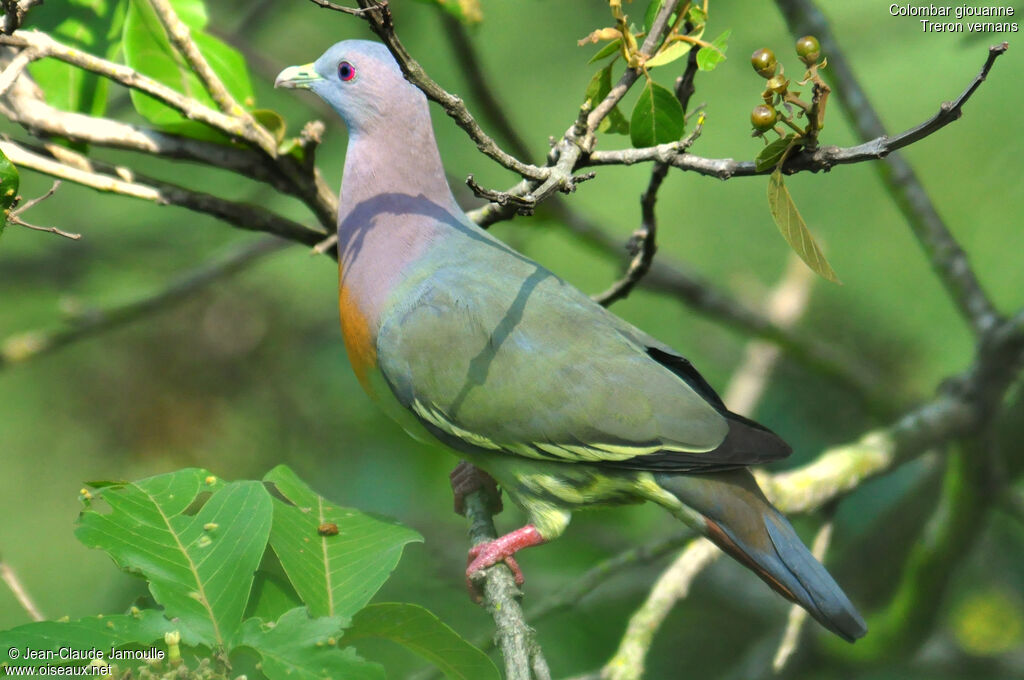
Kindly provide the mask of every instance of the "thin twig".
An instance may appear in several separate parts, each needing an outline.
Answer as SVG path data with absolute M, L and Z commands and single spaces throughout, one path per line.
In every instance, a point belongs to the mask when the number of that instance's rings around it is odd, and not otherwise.
M 784 634 L 773 660 L 772 665 L 773 672 L 777 675 L 782 672 L 798 648 L 800 634 L 808 617 L 808 612 L 800 606 L 793 604 L 790 609 Z M 834 524 L 830 518 L 821 527 L 816 535 L 812 547 L 812 553 L 818 561 L 824 563 L 826 554 L 831 541 Z
M 189 190 L 177 185 L 146 177 L 119 167 L 78 157 L 80 163 L 78 167 L 56 160 L 28 147 L 10 142 L 0 142 L 0 150 L 16 165 L 34 170 L 53 177 L 74 182 L 102 192 L 113 193 L 153 202 L 159 205 L 178 205 L 194 211 L 212 215 L 242 229 L 265 232 L 312 247 L 324 238 L 324 234 L 313 230 L 254 205 L 230 201 L 206 193 Z M 65 150 L 64 154 L 70 159 L 72 152 Z
M 26 13 L 33 7 L 42 4 L 43 0 L 3 0 L 1 4 L 4 11 L 4 21 L 1 33 L 10 35 L 22 25 Z
M 388 3 L 375 0 L 359 0 L 360 10 L 321 0 L 310 0 L 320 7 L 355 15 L 365 19 L 372 30 L 391 51 L 407 79 L 418 88 L 432 101 L 438 103 L 451 118 L 469 135 L 481 152 L 505 167 L 524 177 L 536 180 L 547 179 L 550 170 L 523 162 L 501 149 L 495 141 L 484 132 L 460 98 L 446 91 L 429 76 L 418 62 L 411 56 L 395 33 L 390 10 Z
M 942 218 L 910 164 L 901 155 L 889 155 L 879 170 L 884 181 L 929 259 L 932 266 L 956 305 L 976 335 L 982 335 L 997 323 L 1000 317 L 971 268 L 966 255 Z M 961 95 L 951 102 L 943 103 L 938 113 L 927 121 L 898 135 L 887 145 L 878 142 L 885 139 L 885 127 L 851 68 L 827 20 L 812 0 L 777 0 L 777 4 L 794 36 L 812 32 L 818 38 L 829 63 L 828 73 L 835 82 L 836 95 L 861 138 L 878 138 L 867 144 L 894 150 L 920 140 L 960 117 L 963 106 L 986 78 L 996 59 L 1008 50 L 1006 42 L 991 47 L 983 68 Z
M 0 44 L 33 49 L 32 53 L 36 58 L 51 57 L 114 81 L 124 86 L 147 94 L 176 110 L 189 119 L 203 123 L 231 137 L 246 141 L 256 146 L 272 157 L 276 155 L 276 143 L 264 129 L 248 127 L 243 120 L 211 109 L 192 98 L 182 94 L 173 89 L 126 66 L 106 60 L 60 42 L 43 32 L 19 30 L 11 36 L 0 36 Z
M 649 271 L 653 262 L 657 249 L 657 222 L 655 208 L 657 194 L 670 168 L 667 164 L 658 162 L 653 167 L 647 188 L 641 197 L 641 226 L 634 233 L 629 245 L 633 256 L 624 275 L 604 292 L 592 297 L 595 301 L 606 307 L 621 299 L 626 298 L 632 290 Z M 696 50 L 691 50 L 687 62 L 686 72 L 677 79 L 675 94 L 685 114 L 689 99 L 694 92 L 694 79 L 697 69 Z M 681 145 L 688 149 L 697 140 L 701 133 L 704 119 L 701 114 L 693 131 Z
M 13 594 L 18 602 L 31 619 L 36 622 L 46 620 L 44 616 L 12 568 L 0 557 L 0 577 L 4 582 Z
M 687 595 L 696 576 L 707 566 L 717 559 L 722 553 L 705 537 L 692 540 L 655 583 L 645 601 L 631 617 L 616 653 L 603 668 L 600 677 L 604 680 L 637 680 L 643 676 L 645 658 L 654 636 L 674 604 Z
M 163 312 L 172 308 L 213 284 L 239 272 L 265 257 L 286 247 L 288 242 L 270 237 L 248 243 L 208 262 L 176 279 L 163 288 L 127 303 L 107 308 L 88 309 L 67 320 L 65 327 L 52 330 L 40 330 L 24 332 L 9 337 L 0 342 L 0 368 L 29 360 L 105 331 L 111 330 L 141 318 Z

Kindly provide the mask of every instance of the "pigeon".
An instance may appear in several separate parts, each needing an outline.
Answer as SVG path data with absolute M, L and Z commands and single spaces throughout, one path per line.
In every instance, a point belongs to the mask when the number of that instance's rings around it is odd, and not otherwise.
M 407 80 L 386 46 L 371 41 L 348 40 L 335 44 L 313 63 L 284 69 L 274 86 L 310 89 L 342 117 L 349 134 L 340 193 L 338 221 L 339 307 L 344 341 L 352 369 L 366 392 L 413 437 L 445 444 L 464 461 L 488 474 L 526 515 L 526 526 L 470 550 L 466 576 L 504 561 L 522 584 L 522 574 L 513 556 L 519 549 L 552 541 L 565 531 L 575 509 L 652 501 L 707 538 L 831 631 L 851 642 L 867 633 L 865 622 L 833 578 L 803 544 L 786 518 L 767 500 L 748 468 L 786 457 L 792 449 L 770 429 L 730 411 L 710 385 L 682 354 L 614 315 L 565 280 L 476 226 L 458 205 L 447 182 L 424 94 Z

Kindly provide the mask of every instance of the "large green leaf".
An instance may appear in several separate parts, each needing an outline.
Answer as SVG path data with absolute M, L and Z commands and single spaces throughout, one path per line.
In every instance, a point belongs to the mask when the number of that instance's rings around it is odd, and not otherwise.
M 127 65 L 211 108 L 218 108 L 187 63 L 171 44 L 157 16 L 147 0 L 131 0 L 124 26 L 124 52 Z M 180 18 L 190 27 L 192 36 L 198 48 L 234 98 L 241 103 L 252 103 L 253 91 L 244 59 L 236 50 L 200 30 L 205 24 L 207 18 L 200 2 L 178 0 L 172 2 Z M 155 99 L 136 90 L 131 90 L 131 99 L 138 113 L 155 125 L 172 132 L 205 139 L 224 140 L 223 136 L 206 126 L 187 119 L 180 113 Z
M 273 484 L 284 500 L 274 498 L 274 516 L 270 542 L 293 586 L 314 616 L 352 616 L 364 606 L 387 579 L 396 565 L 406 544 L 423 540 L 418 533 L 393 521 L 334 505 L 314 492 L 287 466 L 274 467 L 266 476 L 265 481 Z
M 0 633 L 0 659 L 10 665 L 35 666 L 60 664 L 70 666 L 87 664 L 90 659 L 66 659 L 26 658 L 25 650 L 32 650 L 42 655 L 51 650 L 59 655 L 61 648 L 82 652 L 86 650 L 99 649 L 106 659 L 109 650 L 127 646 L 155 644 L 162 648 L 164 634 L 180 628 L 157 611 L 147 610 L 134 615 L 111 615 L 85 618 L 75 621 L 59 622 L 49 621 L 29 623 Z M 16 657 L 11 654 L 12 649 L 19 650 Z M 127 664 L 117 661 L 122 668 Z
M 592 108 L 597 106 L 607 96 L 611 89 L 611 72 L 614 64 L 614 60 L 594 74 L 585 92 L 585 99 L 589 101 Z M 627 134 L 629 129 L 629 123 L 616 104 L 598 126 L 598 131 L 605 131 L 618 134 Z
M 650 80 L 642 90 L 634 108 L 630 122 L 630 137 L 634 147 L 646 147 L 678 140 L 682 135 L 684 128 L 684 116 L 681 105 L 672 92 Z
M 113 60 L 121 50 L 122 28 L 128 0 L 62 0 L 58 2 L 45 3 L 33 9 L 28 15 L 28 26 L 48 33 L 60 41 L 98 56 Z M 45 59 L 33 62 L 29 67 L 29 72 L 43 91 L 46 101 L 57 108 L 99 116 L 105 113 L 109 81 L 85 70 L 55 59 Z
M 811 234 L 785 186 L 781 172 L 778 168 L 769 178 L 768 197 L 771 214 L 783 236 L 800 258 L 816 273 L 826 279 L 835 283 L 840 283 L 839 279 Z
M 112 509 L 105 515 L 91 508 L 82 513 L 76 535 L 85 545 L 106 550 L 121 567 L 145 576 L 154 599 L 163 605 L 168 616 L 182 622 L 185 643 L 229 647 L 241 621 L 256 570 L 265 550 L 272 522 L 271 498 L 261 483 L 250 480 L 223 485 L 205 471 L 192 468 L 135 482 L 106 487 L 98 494 Z M 204 504 L 201 492 L 209 490 L 214 492 Z M 189 515 L 200 502 L 203 506 L 193 515 Z
M 355 616 L 350 627 L 346 631 L 341 644 L 347 644 L 363 638 L 381 638 L 390 640 L 403 646 L 437 666 L 449 680 L 501 680 L 501 674 L 487 655 L 469 643 L 429 611 L 417 605 L 404 603 L 381 603 L 367 606 Z
M 262 672 L 271 680 L 383 680 L 385 676 L 381 667 L 358 657 L 352 648 L 339 648 L 336 643 L 346 620 L 341 617 L 310 618 L 304 607 L 287 611 L 274 625 L 267 625 L 256 619 L 247 620 L 241 630 L 239 644 L 253 649 L 262 657 Z

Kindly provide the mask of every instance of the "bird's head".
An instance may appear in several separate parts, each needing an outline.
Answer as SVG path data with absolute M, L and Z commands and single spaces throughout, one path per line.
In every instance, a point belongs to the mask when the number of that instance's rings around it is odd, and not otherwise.
M 361 40 L 347 40 L 335 44 L 313 63 L 285 68 L 276 78 L 275 87 L 310 89 L 333 107 L 344 120 L 351 134 L 369 132 L 382 124 L 399 127 L 408 122 L 404 118 L 410 115 L 422 115 L 426 110 L 425 98 L 417 88 L 405 80 L 397 63 L 383 44 Z M 401 135 L 401 129 L 392 131 Z

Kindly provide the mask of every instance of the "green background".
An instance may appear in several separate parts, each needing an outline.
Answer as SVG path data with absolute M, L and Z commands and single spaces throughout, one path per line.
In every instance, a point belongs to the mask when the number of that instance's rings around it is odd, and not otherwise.
M 411 547 L 378 599 L 423 603 L 472 640 L 485 637 L 493 624 L 464 594 L 465 522 L 452 513 L 447 474 L 456 458 L 412 441 L 367 400 L 347 365 L 337 323 L 334 265 L 295 246 L 161 314 L 0 373 L 0 550 L 50 617 L 121 611 L 143 592 L 143 582 L 118 572 L 104 555 L 81 546 L 72 535 L 83 480 L 144 477 L 190 465 L 206 466 L 226 478 L 255 478 L 284 461 L 323 494 L 345 505 L 390 515 L 423 533 L 427 543 Z M 891 132 L 918 124 L 964 88 L 982 64 L 987 45 L 1007 38 L 1012 45 L 957 122 L 905 152 L 999 308 L 1011 312 L 1024 303 L 1021 222 L 1024 193 L 1021 72 L 1024 56 L 1013 35 L 924 34 L 917 19 L 890 16 L 887 2 L 822 2 L 855 71 Z M 909 404 L 929 397 L 944 378 L 969 366 L 972 340 L 870 163 L 787 178 L 787 186 L 845 285 L 817 282 L 799 331 L 835 345 L 885 382 L 895 397 Z M 54 327 L 68 306 L 105 306 L 131 300 L 254 236 L 182 209 L 106 196 L 69 184 L 26 218 L 84 234 L 77 243 L 11 226 L 0 241 L 0 340 L 25 330 Z M 586 62 L 597 49 L 575 41 L 610 22 L 606 2 L 483 0 L 484 21 L 471 32 L 492 86 L 538 159 L 573 120 L 595 66 Z M 1024 525 L 996 511 L 977 529 L 981 539 L 958 564 L 936 628 L 921 652 L 846 677 L 1020 677 L 1024 663 Z M 788 249 L 768 215 L 764 177 L 718 180 L 672 171 L 658 198 L 660 257 L 683 262 L 755 306 L 784 271 Z M 649 677 L 746 677 L 741 663 L 754 663 L 778 644 L 787 605 L 732 561 L 721 561 L 703 575 L 656 636 Z M 310 62 L 337 39 L 370 37 L 364 22 L 301 2 L 273 3 L 254 23 L 239 26 L 252 3 L 221 0 L 210 3 L 212 29 L 247 54 L 259 105 L 282 111 L 293 133 L 314 116 L 329 124 L 318 161 L 333 186 L 340 181 L 346 135 L 340 120 L 309 93 L 272 90 L 273 77 L 283 66 Z M 865 612 L 884 603 L 937 495 L 938 459 L 924 458 L 856 491 L 840 508 L 829 568 Z M 761 143 L 750 138 L 748 116 L 763 86 L 746 59 L 758 46 L 772 47 L 793 75 L 799 70 L 784 23 L 772 3 L 712 3 L 707 37 L 732 28 L 728 57 L 712 74 L 699 73 L 694 101 L 706 103 L 707 122 L 694 154 L 752 159 Z M 847 391 L 784 358 L 755 415 L 789 439 L 796 453 L 776 469 L 804 463 L 829 444 L 844 443 L 875 424 Z M 536 628 L 556 678 L 597 668 L 606 660 L 663 563 L 632 569 Z M 579 514 L 563 539 L 523 555 L 528 605 L 558 591 L 592 564 L 632 545 L 677 530 L 669 516 L 651 506 Z M 614 310 L 686 354 L 720 390 L 740 361 L 746 338 L 694 313 L 675 300 L 640 291 Z M 601 292 L 618 273 L 620 264 L 588 249 L 557 223 L 517 217 L 493 232 L 588 292 Z M 639 200 L 648 168 L 605 168 L 566 200 L 625 241 L 639 221 Z M 262 205 L 310 223 L 298 202 L 221 172 L 121 153 L 99 154 L 177 183 Z M 409 51 L 450 91 L 466 93 L 465 81 L 451 55 L 436 8 L 396 0 L 396 26 Z M 506 189 L 517 178 L 479 154 L 465 134 L 435 108 L 435 127 L 446 167 L 454 179 L 472 173 L 483 186 Z M 821 140 L 846 146 L 857 141 L 834 99 Z M 396 678 L 417 667 L 416 660 L 367 646 L 366 655 L 385 659 Z M 9 592 L 0 587 L 0 628 L 27 620 Z M 112 113 L 136 121 L 125 91 L 112 87 Z M 24 173 L 21 194 L 30 198 L 49 187 L 49 179 Z M 511 508 L 498 518 L 499 529 L 512 530 L 521 520 Z M 628 147 L 627 137 L 604 135 L 601 149 Z M 796 522 L 808 541 L 818 520 Z M 677 72 L 667 66 L 655 75 L 666 86 Z M 641 16 L 643 2 L 625 8 Z M 829 678 L 819 667 L 804 674 Z

